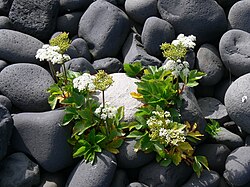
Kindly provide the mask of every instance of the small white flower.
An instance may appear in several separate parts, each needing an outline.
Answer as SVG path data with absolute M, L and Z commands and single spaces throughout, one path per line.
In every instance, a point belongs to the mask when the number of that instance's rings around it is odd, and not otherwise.
M 188 68 L 184 68 L 182 71 L 183 75 L 187 77 L 189 75 L 190 71 Z
M 245 103 L 247 101 L 248 97 L 247 96 L 243 96 L 242 99 L 242 103 Z
M 108 117 L 108 119 L 112 119 L 116 116 L 117 112 L 117 108 L 113 106 L 111 106 L 107 101 L 105 104 L 105 108 L 102 106 L 98 107 L 95 111 L 94 113 L 98 116 L 103 120 L 106 120 Z
M 179 34 L 177 37 L 177 39 L 172 41 L 172 44 L 176 46 L 180 44 L 184 45 L 184 47 L 192 49 L 196 46 L 195 41 L 196 41 L 196 37 L 192 35 L 188 36 L 184 36 L 184 34 Z
M 189 63 L 190 62 L 184 61 L 182 62 L 185 68 L 189 68 Z
M 90 91 L 94 91 L 95 89 L 95 85 L 94 87 L 93 81 L 95 77 L 87 73 L 85 73 L 80 76 L 74 79 L 73 80 L 73 87 L 79 90 L 80 91 L 84 91 L 82 90 L 88 89 Z

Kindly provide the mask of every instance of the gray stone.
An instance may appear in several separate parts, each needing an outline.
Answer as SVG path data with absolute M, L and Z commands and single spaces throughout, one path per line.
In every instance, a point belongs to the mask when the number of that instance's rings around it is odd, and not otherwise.
M 217 172 L 210 170 L 211 171 L 205 170 L 204 169 L 199 178 L 195 173 L 191 176 L 191 178 L 181 187 L 219 187 L 220 181 L 220 176 Z
M 60 12 L 64 13 L 67 12 L 71 12 L 80 10 L 81 11 L 86 10 L 93 1 L 94 0 L 59 0 L 60 2 Z
M 197 43 L 200 44 L 207 42 L 209 43 L 216 40 L 226 31 L 227 27 L 227 20 L 224 12 L 222 8 L 213 0 L 199 1 L 201 0 L 158 0 L 158 9 L 160 14 L 162 18 L 170 23 L 175 28 L 176 34 L 182 33 L 186 35 L 193 35 L 197 37 Z
M 217 143 L 226 145 L 230 150 L 233 150 L 239 147 L 244 145 L 244 141 L 243 140 L 240 136 L 229 131 L 223 127 L 220 127 L 220 130 L 216 136 L 215 134 L 213 141 L 211 142 L 215 142 Z
M 13 115 L 14 125 L 12 140 L 12 146 L 14 150 L 23 152 L 27 154 L 32 156 L 42 168 L 49 172 L 55 172 L 65 168 L 72 165 L 73 161 L 72 154 L 72 148 L 67 141 L 68 138 L 70 138 L 71 130 L 66 127 L 61 127 L 62 122 L 64 114 L 64 110 L 53 110 L 53 111 L 38 113 L 21 113 Z
M 43 43 L 37 39 L 33 37 L 23 33 L 6 29 L 0 29 L 0 58 L 7 61 L 14 63 L 22 62 L 29 63 L 44 64 L 35 58 L 35 57 L 37 50 L 43 46 Z
M 250 2 L 246 0 L 242 1 L 239 1 L 233 5 L 230 9 L 228 16 L 228 20 L 231 28 L 233 29 L 237 29 L 242 30 L 248 32 L 250 32 Z
M 126 172 L 125 171 L 121 169 L 117 169 L 115 172 L 112 182 L 110 186 L 111 187 L 125 187 L 129 184 L 129 180 Z
M 234 121 L 229 121 L 223 124 L 224 129 L 225 128 L 231 132 L 238 135 L 243 139 L 244 139 L 249 135 L 244 131 L 237 125 L 236 125 Z
M 95 74 L 96 72 L 96 71 L 90 62 L 84 58 L 80 57 L 81 58 L 74 58 L 69 61 L 65 63 L 66 69 L 68 69 L 75 72 L 89 72 L 91 74 Z
M 245 140 L 245 146 L 250 146 L 250 135 L 248 135 Z
M 183 122 L 188 121 L 192 126 L 195 122 L 197 125 L 197 130 L 202 134 L 204 134 L 205 133 L 206 121 L 199 106 L 196 98 L 192 92 L 189 88 L 185 88 L 181 96 L 183 99 L 183 103 L 180 111 L 181 117 Z
M 206 98 L 202 98 L 198 99 L 198 104 L 200 108 L 205 119 L 212 119 L 217 121 L 221 123 L 225 122 L 229 119 L 227 111 L 225 106 L 218 100 L 212 97 L 204 97 Z
M 138 168 L 147 164 L 155 158 L 155 154 L 151 153 L 145 153 L 141 151 L 136 152 L 134 151 L 134 147 L 137 141 L 133 139 L 128 139 L 126 140 L 125 140 L 121 147 L 119 149 L 119 154 L 116 155 L 117 161 L 118 166 L 122 168 Z
M 13 23 L 13 27 L 17 30 L 35 37 L 41 40 L 48 40 L 54 31 L 56 26 L 56 19 L 58 14 L 59 8 L 59 1 L 57 0 L 49 0 L 45 1 L 41 0 L 38 0 L 34 2 L 33 0 L 14 0 L 11 7 L 9 14 L 10 19 Z
M 196 60 L 196 56 L 195 52 L 191 49 L 189 49 L 186 54 L 185 58 L 188 63 L 189 61 L 189 66 L 190 68 L 188 69 L 194 69 L 195 67 Z
M 227 182 L 228 183 L 232 186 L 242 186 L 250 182 L 249 174 L 250 176 L 250 159 L 249 155 L 250 147 L 248 146 L 244 147 L 244 146 L 233 151 L 228 157 L 226 161 L 224 174 L 223 175 Z
M 71 44 L 76 50 L 78 54 L 78 57 L 82 57 L 86 59 L 87 59 L 90 63 L 92 58 L 90 53 L 89 50 L 87 42 L 83 39 L 81 38 L 77 38 L 73 40 Z
M 137 108 L 141 106 L 142 104 L 141 102 L 134 98 L 129 94 L 132 92 L 136 92 L 138 86 L 134 83 L 138 81 L 137 79 L 128 77 L 125 73 L 114 73 L 116 74 L 111 74 L 112 77 L 114 82 L 113 83 L 105 92 L 105 101 L 109 102 L 111 106 L 119 107 L 124 106 L 124 121 L 129 121 L 129 122 L 134 120 L 134 115 L 137 110 Z M 102 102 L 102 94 L 100 93 L 96 95 L 100 101 L 98 102 Z
M 2 60 L 0 60 L 0 73 L 7 65 L 8 67 L 8 63 L 6 61 Z
M 111 74 L 112 73 L 118 73 L 122 70 L 123 66 L 123 64 L 116 58 L 102 58 L 104 59 L 95 60 L 92 65 L 93 65 L 94 69 L 97 70 L 103 70 L 107 73 Z
M 110 187 L 111 182 L 113 177 L 115 173 L 116 167 L 117 166 L 115 158 L 110 152 L 105 151 L 97 155 L 97 161 L 96 161 L 93 166 L 90 162 L 86 163 L 84 159 L 77 165 L 70 175 L 67 182 L 65 187 Z
M 238 77 L 245 74 L 250 72 L 250 57 L 249 59 L 250 53 L 250 41 L 249 43 L 250 37 L 250 33 L 240 30 L 236 29 L 232 29 L 232 30 L 227 31 L 221 38 L 219 45 L 219 49 L 221 58 L 225 66 L 228 70 L 231 73 L 235 76 Z
M 134 183 L 130 183 L 127 187 L 148 187 L 148 186 L 142 183 L 136 182 L 132 182 Z
M 41 181 L 38 187 L 61 187 L 65 186 L 67 179 L 68 176 L 63 173 L 64 172 L 59 171 L 59 172 L 54 173 L 44 172 L 46 173 L 41 173 Z
M 13 126 L 13 121 L 11 116 L 8 110 L 4 106 L 0 104 L 0 149 L 0 160 L 1 160 L 6 156 L 9 143 L 10 138 L 11 138 Z
M 125 8 L 126 12 L 129 16 L 131 18 L 135 21 L 143 25 L 147 18 L 148 18 L 152 16 L 156 16 L 158 15 L 157 6 L 157 0 L 146 0 L 148 1 L 142 0 L 126 0 L 125 3 Z
M 4 16 L 0 16 L 0 29 L 12 29 L 12 23 L 8 17 Z
M 241 1 L 239 0 L 216 0 L 217 3 L 224 8 L 227 9 L 234 5 L 236 2 Z
M 12 0 L 0 0 L 0 15 L 8 16 L 9 11 L 12 3 L 14 1 Z
M 194 91 L 196 98 L 210 97 L 214 97 L 215 91 L 215 86 L 203 86 L 200 84 L 194 88 L 195 92 Z
M 39 184 L 40 178 L 39 166 L 35 163 L 30 160 L 25 154 L 21 153 L 14 153 L 3 160 L 0 164 L 1 169 L 0 172 L 0 186 L 3 187 L 31 187 L 35 185 Z
M 222 78 L 224 74 L 224 66 L 220 58 L 219 52 L 218 52 L 217 48 L 210 44 L 203 44 L 199 49 L 197 53 L 197 61 L 196 66 L 197 64 L 197 69 L 202 72 L 206 73 L 206 76 L 205 76 L 199 81 L 201 85 L 210 86 L 217 84 Z
M 10 112 L 12 108 L 12 104 L 10 100 L 10 99 L 3 95 L 0 95 L 0 105 L 2 105 L 8 109 Z
M 84 12 L 73 12 L 61 16 L 57 18 L 57 25 L 56 27 L 57 31 L 61 31 L 69 33 L 70 37 L 71 36 L 77 35 L 78 31 L 78 24 L 80 20 L 83 13 Z
M 129 63 L 127 64 L 133 63 L 138 61 L 142 63 L 142 65 L 146 66 L 150 65 L 154 65 L 158 66 L 161 64 L 162 64 L 160 60 L 155 57 L 148 54 L 144 49 L 142 44 L 140 43 L 138 38 L 139 36 L 134 33 L 131 33 L 127 39 L 124 45 L 122 50 L 122 54 L 124 59 L 124 64 Z
M 196 148 L 195 155 L 205 156 L 207 158 L 208 162 L 209 169 L 210 169 L 219 173 L 220 174 L 222 174 L 225 169 L 225 162 L 228 156 L 231 152 L 229 148 L 225 145 L 221 144 L 201 144 Z
M 175 32 L 173 27 L 171 24 L 164 20 L 156 17 L 149 17 L 146 21 L 144 25 L 141 37 L 142 43 L 147 53 L 154 56 L 161 57 L 162 57 L 162 52 L 160 49 L 160 45 L 165 42 L 170 43 L 171 43 L 171 41 L 175 39 Z
M 106 1 L 116 6 L 117 6 L 117 4 L 116 0 L 103 0 Z M 93 0 L 96 1 L 98 0 Z
M 226 92 L 228 88 L 232 83 L 232 80 L 228 79 L 226 79 L 217 84 L 214 88 L 214 97 L 219 100 L 220 100 L 222 104 L 224 104 L 224 100 Z
M 242 76 L 234 81 L 229 87 L 225 95 L 225 105 L 230 118 L 239 126 L 245 131 L 250 134 L 250 125 L 249 127 L 250 117 L 249 113 L 250 111 L 250 83 L 250 73 L 247 74 Z
M 88 44 L 90 51 L 94 58 L 94 59 L 98 59 L 108 57 L 113 57 L 117 55 L 121 48 L 129 32 L 130 28 L 129 21 L 127 16 L 122 10 L 110 3 L 106 1 L 102 0 L 97 0 L 89 6 L 89 7 L 85 12 L 81 18 L 79 25 L 78 36 L 84 38 Z
M 151 187 L 157 187 L 155 186 L 164 187 L 162 186 L 173 187 L 180 186 L 192 175 L 192 171 L 191 167 L 182 162 L 180 165 L 176 166 L 172 164 L 166 167 L 160 166 L 159 163 L 152 162 L 141 169 L 139 175 L 139 182 L 140 182 L 147 185 Z
M 54 82 L 54 81 L 50 74 L 43 68 L 37 65 L 25 63 L 17 64 L 10 65 L 3 69 L 0 73 L 0 92 L 11 100 L 13 105 L 19 108 L 23 111 L 45 111 L 51 109 L 48 103 L 48 99 L 49 93 L 45 92 Z

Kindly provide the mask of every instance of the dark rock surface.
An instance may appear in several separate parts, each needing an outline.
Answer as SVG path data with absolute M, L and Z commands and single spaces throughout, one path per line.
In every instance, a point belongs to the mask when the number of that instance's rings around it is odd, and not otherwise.
M 77 38 L 73 40 L 71 44 L 76 50 L 78 54 L 78 57 L 82 57 L 88 60 L 89 61 L 91 61 L 91 57 L 92 58 L 90 53 L 89 50 L 87 42 L 83 39 L 81 38 Z
M 224 174 L 223 175 L 227 182 L 232 186 L 242 186 L 246 184 L 250 181 L 249 174 L 250 176 L 250 159 L 249 155 L 250 147 L 248 146 L 244 147 L 241 147 L 232 152 L 228 157 L 226 161 Z
M 11 5 L 13 1 L 14 0 L 0 0 L 0 15 L 2 15 L 7 16 L 9 12 Z
M 23 33 L 16 31 L 5 29 L 0 29 L 0 58 L 7 61 L 14 63 L 23 62 L 27 63 L 31 63 L 42 64 L 42 62 L 41 62 L 35 58 L 36 53 L 38 49 L 42 47 L 43 43 L 37 39 L 33 37 Z
M 145 166 L 140 170 L 139 177 L 139 182 L 140 182 L 147 185 L 151 187 L 160 186 L 174 187 L 179 186 L 186 182 L 191 175 L 192 173 L 192 169 L 182 162 L 180 165 L 176 166 L 172 164 L 167 167 L 163 167 L 158 164 L 159 163 L 152 162 L 151 163 Z
M 244 141 L 243 140 L 240 136 L 229 131 L 223 127 L 220 127 L 220 130 L 216 136 L 214 136 L 214 140 L 213 138 L 212 142 L 226 145 L 232 152 L 235 149 L 244 145 Z
M 95 60 L 92 65 L 93 65 L 94 69 L 97 70 L 104 70 L 105 72 L 110 74 L 111 73 L 115 73 L 120 72 L 123 68 L 123 64 L 116 58 L 102 58 L 104 59 Z
M 225 169 L 225 162 L 228 156 L 231 152 L 229 148 L 225 145 L 221 144 L 203 144 L 198 146 L 195 152 L 195 155 L 204 156 L 207 158 L 208 162 L 209 169 L 210 169 L 219 173 L 220 174 L 222 174 Z
M 57 0 L 46 0 L 48 1 L 39 0 L 35 1 L 31 0 L 14 0 L 11 7 L 9 14 L 9 17 L 13 23 L 13 27 L 17 30 L 26 33 L 35 37 L 41 40 L 44 40 L 49 39 L 50 35 L 54 32 L 56 25 L 56 19 L 58 14 L 59 8 L 59 1 Z
M 59 31 L 68 32 L 70 36 L 72 36 L 77 35 L 78 31 L 78 24 L 80 20 L 83 13 L 84 12 L 71 12 L 73 13 L 69 13 L 61 16 L 59 17 L 58 17 L 57 21 L 56 30 Z
M 0 186 L 3 187 L 31 187 L 40 183 L 40 175 L 39 166 L 35 163 L 30 160 L 25 154 L 21 153 L 14 153 L 6 158 L 1 162 L 0 163 L 0 169 L 1 167 L 0 174 Z
M 250 134 L 250 125 L 249 127 L 250 117 L 249 113 L 250 111 L 250 88 L 249 90 L 250 82 L 250 73 L 246 74 L 247 75 L 242 76 L 234 81 L 227 90 L 225 96 L 225 105 L 229 115 L 232 120 L 245 131 Z
M 195 35 L 197 38 L 197 42 L 201 44 L 207 42 L 211 42 L 218 39 L 225 32 L 227 28 L 227 21 L 226 16 L 222 8 L 213 0 L 199 1 L 201 0 L 168 0 L 170 1 L 162 0 L 158 0 L 158 9 L 160 14 L 163 19 L 167 21 L 174 26 L 177 35 L 178 34 L 183 33 L 187 35 Z
M 0 29 L 12 29 L 12 23 L 8 17 L 4 16 L 0 16 Z
M 146 0 L 148 1 L 142 0 L 126 0 L 125 3 L 125 8 L 126 12 L 130 18 L 131 18 L 135 21 L 143 25 L 147 18 L 148 18 L 152 16 L 156 16 L 158 15 L 157 4 L 157 0 Z
M 2 71 L 7 65 L 8 67 L 8 63 L 6 61 L 2 60 L 0 60 L 0 71 Z
M 95 74 L 96 72 L 96 71 L 90 62 L 84 58 L 80 57 L 82 58 L 76 58 L 72 59 L 69 61 L 65 63 L 66 69 L 68 69 L 75 72 L 89 72 L 91 74 Z
M 143 46 L 139 41 L 139 36 L 134 33 L 131 33 L 128 37 L 123 47 L 122 52 L 124 60 L 124 63 L 128 63 L 129 64 L 138 61 L 140 61 L 144 66 L 153 65 L 160 66 L 158 65 L 162 64 L 160 60 L 155 57 L 150 55 L 144 50 Z
M 160 57 L 162 56 L 162 52 L 160 49 L 160 45 L 165 42 L 170 43 L 175 39 L 175 33 L 174 29 L 172 25 L 166 21 L 157 17 L 149 17 L 146 21 L 143 28 L 141 36 L 142 43 L 147 53 L 154 56 Z
M 238 77 L 245 74 L 250 72 L 249 67 L 250 69 L 250 57 L 249 59 L 250 51 L 250 42 L 248 42 L 250 39 L 250 33 L 240 30 L 236 29 L 232 29 L 223 34 L 223 35 L 220 40 L 219 47 L 221 58 L 225 66 L 228 70 L 231 73 L 235 76 Z
M 124 170 L 120 169 L 116 169 L 116 172 L 115 173 L 111 184 L 110 187 L 125 187 L 129 184 L 129 180 L 127 174 Z
M 234 4 L 231 8 L 228 15 L 228 18 L 230 26 L 233 29 L 239 29 L 248 32 L 250 32 L 250 18 L 249 20 L 250 14 L 250 2 L 243 0 L 245 1 L 240 1 Z
M 214 171 L 210 170 L 211 171 L 205 170 L 201 173 L 201 176 L 199 177 L 194 173 L 191 177 L 182 187 L 219 187 L 220 179 L 220 177 L 218 173 Z
M 67 140 L 70 136 L 70 129 L 66 127 L 61 127 L 62 120 L 64 115 L 64 110 L 56 110 L 52 111 L 39 113 L 21 113 L 13 115 L 14 125 L 12 140 L 12 146 L 14 150 L 23 152 L 27 154 L 32 156 L 42 168 L 49 172 L 55 172 L 65 168 L 73 164 L 72 151 L 72 147 L 68 144 Z
M 147 164 L 155 158 L 155 154 L 151 153 L 149 153 L 147 154 L 141 151 L 135 152 L 134 149 L 134 145 L 136 144 L 136 140 L 132 139 L 127 139 L 129 140 L 125 140 L 125 141 L 119 149 L 119 154 L 116 155 L 117 161 L 118 166 L 122 168 L 138 168 L 142 166 Z
M 209 44 L 203 44 L 199 49 L 197 53 L 197 64 L 196 62 L 197 68 L 198 70 L 203 72 L 206 73 L 206 76 L 204 77 L 199 81 L 201 85 L 210 86 L 217 84 L 222 78 L 224 73 L 224 66 L 220 58 L 219 51 L 213 45 Z
M 9 112 L 10 110 L 11 112 L 12 107 L 12 103 L 11 103 L 10 99 L 3 95 L 0 95 L 0 104 L 7 108 Z
M 72 0 L 74 1 L 70 0 L 59 0 L 60 4 L 60 11 L 61 13 L 77 11 L 77 10 L 81 10 L 82 11 L 87 9 L 89 5 L 94 1 L 92 0 Z
M 111 153 L 103 151 L 105 152 L 102 153 L 97 155 L 97 160 L 95 164 L 93 166 L 90 162 L 88 163 L 87 163 L 83 160 L 77 165 L 70 175 L 67 182 L 65 187 L 110 187 L 110 185 L 112 181 L 113 176 L 114 176 L 117 164 L 115 158 Z
M 97 0 L 89 6 L 89 7 L 85 12 L 81 18 L 79 25 L 78 35 L 87 41 L 90 51 L 94 58 L 94 59 L 98 59 L 108 57 L 113 57 L 117 55 L 127 37 L 130 27 L 128 18 L 126 14 L 122 10 L 110 3 L 106 1 L 102 0 Z
M 217 121 L 221 123 L 225 122 L 229 119 L 227 111 L 225 106 L 218 100 L 212 97 L 206 97 L 198 99 L 198 104 L 200 108 L 205 119 L 212 119 Z
M 40 175 L 40 184 L 36 187 L 61 187 L 65 186 L 67 180 L 67 176 L 64 172 L 60 171 L 59 172 L 53 173 L 46 172 L 42 172 Z
M 48 102 L 48 98 L 49 94 L 45 91 L 54 83 L 54 81 L 50 74 L 43 68 L 37 65 L 25 63 L 17 64 L 10 65 L 3 69 L 0 73 L 0 92 L 11 100 L 14 105 L 24 111 L 45 111 L 50 109 Z
M 8 110 L 4 106 L 0 104 L 0 149 L 0 161 L 6 156 L 9 143 L 10 138 L 11 138 L 13 126 L 13 121 L 11 116 Z

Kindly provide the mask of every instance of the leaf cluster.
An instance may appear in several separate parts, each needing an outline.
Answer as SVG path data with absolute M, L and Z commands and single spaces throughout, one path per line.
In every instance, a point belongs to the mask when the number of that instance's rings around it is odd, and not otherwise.
M 71 43 L 71 41 L 68 36 L 70 34 L 68 33 L 64 32 L 60 34 L 54 38 L 52 38 L 49 42 L 50 45 L 52 46 L 56 46 L 60 47 L 60 54 L 64 54 L 67 50 L 69 47 Z
M 213 137 L 217 136 L 219 134 L 217 133 L 221 131 L 219 122 L 215 120 L 211 119 L 210 118 L 210 123 L 207 123 L 205 130 L 207 133 Z

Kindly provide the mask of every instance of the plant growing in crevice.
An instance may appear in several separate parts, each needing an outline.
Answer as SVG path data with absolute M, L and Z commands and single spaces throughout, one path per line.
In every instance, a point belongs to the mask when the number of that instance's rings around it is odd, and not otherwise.
M 181 122 L 180 109 L 182 105 L 182 97 L 181 95 L 185 87 L 193 87 L 199 84 L 197 80 L 201 79 L 205 74 L 196 70 L 189 70 L 189 63 L 185 59 L 186 53 L 195 46 L 195 36 L 188 36 L 180 35 L 171 44 L 165 43 L 160 46 L 163 51 L 163 55 L 166 59 L 165 64 L 158 68 L 154 66 L 144 67 L 138 62 L 131 64 L 125 64 L 124 69 L 128 76 L 132 76 L 141 79 L 137 84 L 137 92 L 131 93 L 132 97 L 141 100 L 143 104 L 137 111 L 135 115 L 135 121 L 128 124 L 129 131 L 131 131 L 127 137 L 128 138 L 136 138 L 137 142 L 135 146 L 135 151 L 141 150 L 145 152 L 156 152 L 156 159 L 161 165 L 166 166 L 172 163 L 178 165 L 183 161 L 192 166 L 199 177 L 204 167 L 208 169 L 208 164 L 206 158 L 203 156 L 193 156 L 194 148 L 191 143 L 196 143 L 203 136 L 197 129 L 198 123 L 191 124 L 187 121 Z M 181 82 L 183 86 L 179 86 Z

